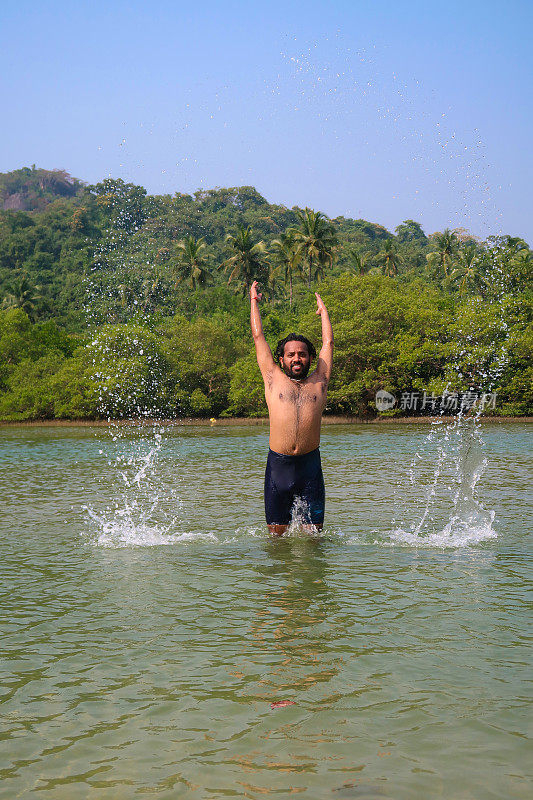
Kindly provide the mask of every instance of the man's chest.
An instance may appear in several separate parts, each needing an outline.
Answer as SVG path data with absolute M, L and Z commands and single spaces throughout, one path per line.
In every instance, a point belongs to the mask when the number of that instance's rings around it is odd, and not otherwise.
M 270 404 L 282 406 L 287 410 L 291 407 L 300 409 L 305 408 L 311 411 L 314 409 L 322 409 L 325 401 L 326 389 L 325 384 L 319 381 L 315 381 L 304 384 L 299 384 L 293 381 L 274 384 L 268 394 L 267 399 Z

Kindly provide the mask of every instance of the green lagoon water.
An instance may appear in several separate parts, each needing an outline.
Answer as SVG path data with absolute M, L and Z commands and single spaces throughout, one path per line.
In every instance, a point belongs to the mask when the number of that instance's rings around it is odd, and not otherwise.
M 327 491 L 326 531 L 312 538 L 295 529 L 286 539 L 269 540 L 263 524 L 262 487 L 268 435 L 264 427 L 137 429 L 13 427 L 0 429 L 0 558 L 2 606 L 0 797 L 48 800 L 121 800 L 125 798 L 333 798 L 430 798 L 495 800 L 532 797 L 529 741 L 531 656 L 527 638 L 532 584 L 530 487 L 533 459 L 528 424 L 483 424 L 483 438 L 437 433 L 428 441 L 428 426 L 328 426 L 323 431 L 322 453 Z M 293 705 L 270 706 L 285 699 Z

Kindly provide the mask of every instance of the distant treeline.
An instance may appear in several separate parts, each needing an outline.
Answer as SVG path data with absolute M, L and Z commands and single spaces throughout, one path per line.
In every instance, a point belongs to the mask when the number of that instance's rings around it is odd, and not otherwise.
M 0 420 L 95 418 L 152 414 L 163 416 L 263 415 L 266 410 L 249 331 L 247 290 L 254 279 L 259 280 L 266 298 L 262 308 L 266 336 L 272 345 L 291 330 L 300 330 L 319 341 L 319 321 L 315 314 L 314 291 L 319 289 L 330 311 L 336 336 L 335 369 L 329 391 L 329 412 L 375 416 L 374 396 L 380 388 L 395 394 L 471 390 L 497 392 L 496 414 L 529 415 L 533 413 L 532 251 L 524 240 L 503 235 L 482 242 L 464 231 L 445 230 L 427 237 L 418 222 L 406 219 L 393 233 L 374 223 L 340 217 L 333 219 L 311 209 L 289 208 L 268 203 L 253 187 L 224 188 L 164 196 L 148 196 L 145 188 L 110 178 L 90 187 L 63 171 L 48 171 L 31 167 L 0 176 Z M 396 409 L 387 414 L 420 412 Z

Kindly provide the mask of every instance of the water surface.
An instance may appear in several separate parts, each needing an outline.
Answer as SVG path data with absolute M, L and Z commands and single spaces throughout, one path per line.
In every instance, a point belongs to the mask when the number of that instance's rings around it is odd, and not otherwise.
M 477 484 L 479 507 L 488 513 L 486 528 L 445 540 L 449 474 L 438 479 L 442 491 L 414 545 L 403 522 L 414 521 L 426 505 L 425 485 L 408 481 L 409 466 L 418 451 L 429 479 L 435 468 L 425 426 L 329 426 L 324 429 L 322 451 L 327 491 L 326 531 L 312 539 L 295 530 L 287 539 L 269 540 L 263 524 L 262 485 L 267 444 L 264 428 L 182 428 L 163 431 L 161 439 L 147 431 L 80 428 L 3 428 L 0 433 L 2 635 L 3 641 L 0 772 L 4 797 L 68 800 L 111 798 L 255 798 L 296 795 L 307 798 L 530 798 L 531 790 L 527 743 L 530 684 L 527 602 L 531 599 L 531 514 L 527 504 L 532 461 L 527 424 L 483 427 L 485 470 Z M 272 709 L 271 704 L 285 699 L 294 704 Z

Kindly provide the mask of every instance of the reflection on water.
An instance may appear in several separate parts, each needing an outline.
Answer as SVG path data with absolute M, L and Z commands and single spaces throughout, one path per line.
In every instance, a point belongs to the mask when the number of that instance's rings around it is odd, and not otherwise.
M 454 548 L 390 545 L 394 482 L 425 440 L 428 428 L 337 426 L 325 429 L 322 449 L 327 489 L 326 533 L 310 538 L 295 530 L 287 539 L 268 539 L 263 523 L 262 480 L 268 438 L 262 429 L 167 431 L 153 461 L 159 504 L 149 526 L 163 508 L 174 528 L 160 533 L 173 546 L 154 546 L 134 515 L 128 546 L 116 527 L 99 543 L 103 531 L 88 518 L 83 506 L 102 512 L 143 497 L 143 475 L 134 487 L 146 447 L 133 433 L 117 443 L 107 430 L 4 428 L 0 440 L 0 489 L 4 498 L 0 543 L 3 655 L 0 678 L 2 711 L 0 767 L 5 796 L 64 800 L 149 797 L 214 798 L 300 795 L 304 797 L 477 798 L 528 797 L 527 704 L 528 667 L 526 600 L 532 578 L 526 500 L 531 457 L 525 425 L 486 428 L 487 468 L 478 485 L 479 503 L 494 512 L 497 538 Z M 121 450 L 126 480 L 117 481 L 116 449 Z M 294 705 L 271 706 L 286 699 Z
M 293 695 L 302 689 L 308 689 L 318 683 L 326 682 L 337 672 L 334 662 L 325 666 L 319 657 L 324 651 L 324 643 L 335 635 L 330 629 L 330 618 L 337 609 L 333 602 L 333 595 L 326 582 L 325 542 L 318 538 L 302 537 L 275 541 L 267 541 L 263 546 L 268 557 L 267 565 L 258 567 L 262 585 L 269 587 L 261 596 L 263 606 L 252 623 L 251 634 L 262 649 L 268 641 L 279 666 L 260 681 L 266 692 L 262 697 L 273 700 L 294 699 Z

